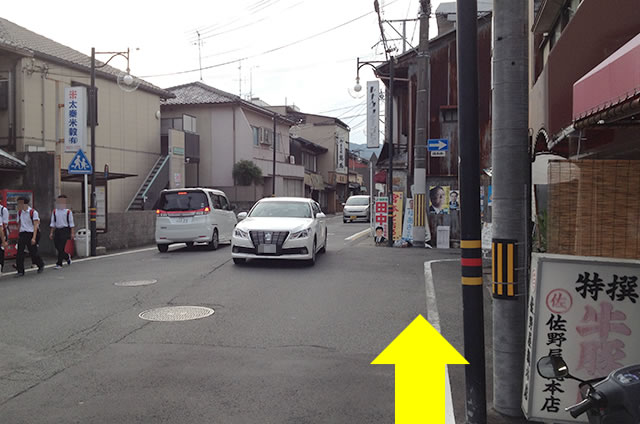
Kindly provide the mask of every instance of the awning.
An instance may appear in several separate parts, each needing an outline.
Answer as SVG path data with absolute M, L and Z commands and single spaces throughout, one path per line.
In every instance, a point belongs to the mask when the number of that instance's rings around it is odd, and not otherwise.
M 313 173 L 305 173 L 304 180 L 305 185 L 312 187 L 314 190 L 318 190 L 320 191 L 324 190 L 325 186 L 324 181 L 322 175 L 317 174 Z
M 105 177 L 104 172 L 96 172 L 96 185 L 104 185 L 106 180 L 111 181 L 111 180 L 122 179 L 130 177 L 136 177 L 138 174 L 130 174 L 120 173 L 109 171 L 107 180 Z M 81 183 L 85 180 L 83 175 L 69 174 L 67 169 L 61 169 L 61 180 L 64 182 L 76 182 Z M 89 183 L 91 179 L 89 175 Z
M 617 120 L 638 112 L 633 110 L 640 104 L 634 101 L 640 98 L 640 51 L 640 33 L 628 42 L 584 76 L 573 85 L 573 118 L 576 123 L 592 117 L 597 114 L 613 109 L 626 103 L 630 103 L 628 107 L 620 108 L 619 113 L 612 116 L 609 112 L 609 120 Z M 581 127 L 577 123 L 575 127 Z
M 0 170 L 12 170 L 10 171 L 22 170 L 26 167 L 26 163 L 1 149 L 0 150 Z

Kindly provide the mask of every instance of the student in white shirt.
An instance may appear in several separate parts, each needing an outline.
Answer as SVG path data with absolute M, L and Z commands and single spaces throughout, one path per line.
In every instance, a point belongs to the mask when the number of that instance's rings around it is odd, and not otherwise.
M 4 263 L 5 249 L 8 249 L 8 228 L 9 216 L 8 209 L 4 206 L 0 204 L 0 274 L 4 267 Z
M 52 211 L 50 227 L 50 239 L 53 240 L 58 253 L 55 269 L 61 269 L 64 261 L 66 261 L 68 265 L 71 265 L 71 256 L 64 251 L 68 240 L 73 239 L 75 235 L 73 214 L 71 210 L 66 207 L 67 196 L 63 194 L 57 197 L 55 209 Z
M 38 252 L 39 227 L 40 223 L 39 215 L 37 211 L 29 206 L 29 199 L 25 197 L 20 197 L 17 199 L 18 209 L 19 235 L 18 242 L 16 263 L 17 277 L 24 276 L 24 260 L 25 256 L 24 251 L 26 247 L 29 251 L 32 263 L 38 266 L 38 273 L 42 273 L 44 269 L 45 265 Z

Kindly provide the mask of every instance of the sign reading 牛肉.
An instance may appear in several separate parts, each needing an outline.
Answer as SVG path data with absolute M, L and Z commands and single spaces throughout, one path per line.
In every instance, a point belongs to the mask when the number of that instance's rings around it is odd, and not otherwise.
M 538 376 L 536 364 L 541 357 L 549 355 L 561 355 L 567 363 L 571 373 L 575 376 L 586 380 L 606 376 L 615 369 L 638 362 L 640 355 L 640 291 L 638 287 L 640 274 L 640 261 L 630 260 L 543 254 L 534 254 L 532 258 L 530 297 L 528 308 L 527 332 L 522 402 L 523 411 L 529 420 L 559 423 L 587 422 L 586 417 L 579 421 L 573 419 L 564 409 L 580 401 L 578 382 L 573 380 L 548 380 Z
M 64 120 L 65 118 L 64 131 L 64 152 L 76 152 L 80 149 L 86 151 L 87 147 L 87 139 L 86 135 L 87 125 L 87 96 L 86 87 L 65 87 Z

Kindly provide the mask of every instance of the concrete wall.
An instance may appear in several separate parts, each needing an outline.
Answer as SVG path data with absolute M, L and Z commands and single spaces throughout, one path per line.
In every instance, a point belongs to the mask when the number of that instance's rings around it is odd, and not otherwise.
M 108 251 L 131 248 L 153 244 L 155 243 L 155 211 L 142 211 L 116 212 L 108 214 L 109 224 L 109 233 L 98 235 L 98 245 L 105 247 Z
M 160 122 L 155 115 L 160 107 L 160 98 L 156 95 L 139 89 L 130 93 L 122 91 L 114 81 L 97 78 L 96 83 L 98 90 L 98 125 L 96 129 L 96 168 L 101 171 L 108 162 L 111 172 L 134 174 L 138 176 L 110 182 L 108 203 L 110 211 L 123 211 L 134 195 L 160 153 Z M 38 60 L 23 59 L 18 67 L 17 80 L 17 151 L 42 151 L 55 152 L 60 155 L 60 165 L 66 168 L 73 155 L 62 153 L 62 145 L 55 140 L 63 139 L 64 110 L 56 106 L 63 102 L 64 88 L 72 83 L 89 84 L 89 74 Z M 81 185 L 73 183 L 63 183 L 60 189 L 73 199 L 72 207 L 80 208 Z

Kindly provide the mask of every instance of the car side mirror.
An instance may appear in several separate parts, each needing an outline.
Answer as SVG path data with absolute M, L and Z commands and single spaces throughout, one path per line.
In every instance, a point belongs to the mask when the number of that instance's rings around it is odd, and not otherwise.
M 540 376 L 547 379 L 551 379 L 564 378 L 569 376 L 569 370 L 567 365 L 563 358 L 559 356 L 546 356 L 541 358 L 540 358 L 537 364 L 537 369 Z
M 238 221 L 241 221 L 247 218 L 247 212 L 240 212 L 237 217 Z
M 316 213 L 316 218 L 326 218 L 326 216 L 323 212 L 320 212 Z
M 346 202 L 342 202 L 341 205 L 344 206 L 346 205 Z

